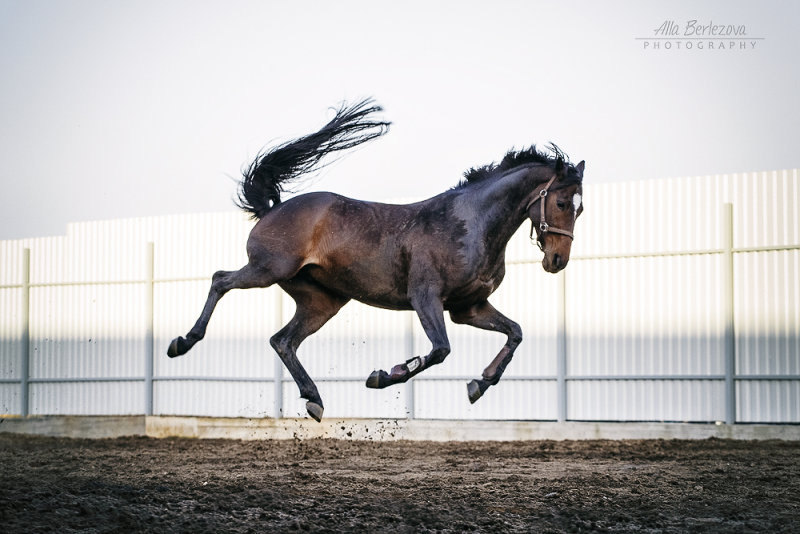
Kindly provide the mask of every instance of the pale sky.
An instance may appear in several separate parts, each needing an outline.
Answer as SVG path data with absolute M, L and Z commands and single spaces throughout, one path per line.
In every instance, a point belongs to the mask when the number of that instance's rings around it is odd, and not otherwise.
M 587 160 L 586 183 L 646 179 L 800 167 L 800 35 L 800 3 L 789 1 L 494 1 L 364 1 L 32 0 L 0 0 L 0 240 L 64 234 L 68 222 L 165 214 L 232 210 L 239 170 L 265 146 L 314 131 L 333 116 L 329 108 L 370 95 L 386 108 L 383 117 L 394 122 L 391 132 L 331 166 L 305 190 L 329 190 L 359 198 L 375 200 L 428 197 L 455 185 L 464 169 L 498 160 L 509 148 L 555 142 L 576 161 Z M 686 39 L 687 24 L 694 19 L 697 26 L 730 25 L 745 31 L 743 40 L 713 39 Z M 681 34 L 672 40 L 644 41 L 670 20 Z

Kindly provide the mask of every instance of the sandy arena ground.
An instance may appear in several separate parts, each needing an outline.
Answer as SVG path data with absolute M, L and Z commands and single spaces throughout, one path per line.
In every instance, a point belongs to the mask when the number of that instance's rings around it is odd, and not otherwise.
M 776 441 L 666 441 L 398 442 L 322 440 L 246 441 L 132 438 L 89 440 L 0 434 L 0 530 L 7 533 L 58 532 L 341 532 L 800 532 L 800 443 Z

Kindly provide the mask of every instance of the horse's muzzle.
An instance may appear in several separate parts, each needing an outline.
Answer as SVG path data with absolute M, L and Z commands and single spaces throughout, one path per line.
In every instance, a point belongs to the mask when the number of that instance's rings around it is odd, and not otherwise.
M 556 273 L 560 271 L 565 268 L 568 262 L 568 259 L 569 258 L 557 253 L 545 253 L 542 263 L 544 270 L 550 273 Z

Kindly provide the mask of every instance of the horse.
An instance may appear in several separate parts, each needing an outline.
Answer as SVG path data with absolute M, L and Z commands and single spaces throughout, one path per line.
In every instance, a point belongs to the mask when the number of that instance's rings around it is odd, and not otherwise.
M 236 271 L 219 271 L 213 275 L 208 297 L 199 319 L 185 337 L 176 337 L 166 350 L 169 357 L 184 355 L 202 338 L 218 300 L 231 289 L 262 288 L 277 284 L 297 303 L 294 317 L 269 340 L 297 385 L 309 416 L 320 422 L 325 408 L 316 386 L 295 354 L 301 343 L 325 324 L 351 299 L 379 308 L 414 311 L 433 347 L 427 355 L 413 357 L 385 371 L 375 369 L 366 380 L 367 388 L 382 388 L 405 382 L 433 365 L 441 364 L 451 351 L 443 313 L 447 311 L 453 322 L 505 334 L 508 340 L 479 378 L 467 384 L 468 399 L 472 404 L 500 379 L 522 340 L 521 326 L 494 308 L 487 299 L 504 280 L 506 244 L 526 219 L 531 219 L 531 237 L 543 251 L 542 268 L 553 274 L 567 267 L 575 223 L 583 210 L 582 189 L 585 161 L 575 164 L 552 142 L 545 153 L 535 147 L 509 151 L 500 162 L 469 169 L 457 186 L 426 200 L 404 205 L 359 201 L 329 192 L 310 192 L 282 200 L 281 195 L 289 184 L 298 182 L 323 166 L 323 157 L 360 145 L 385 134 L 391 123 L 374 118 L 383 109 L 370 98 L 351 105 L 341 104 L 330 121 L 318 131 L 262 151 L 244 171 L 236 204 L 257 219 L 247 241 L 248 264 Z

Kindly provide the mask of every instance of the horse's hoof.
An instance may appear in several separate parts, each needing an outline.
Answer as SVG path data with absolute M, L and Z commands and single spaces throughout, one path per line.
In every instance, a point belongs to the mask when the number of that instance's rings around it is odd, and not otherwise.
M 322 417 L 324 409 L 322 405 L 311 401 L 307 401 L 306 406 L 307 411 L 309 415 L 318 422 L 321 422 Z
M 389 381 L 389 376 L 385 371 L 381 370 L 377 370 L 372 372 L 366 381 L 366 388 L 380 389 L 387 386 Z
M 183 355 L 188 351 L 190 347 L 186 341 L 183 337 L 178 337 L 173 339 L 169 346 L 167 351 L 167 355 L 171 358 Z
M 482 387 L 478 380 L 473 380 L 467 384 L 467 390 L 469 399 L 471 404 L 474 404 L 483 394 L 488 387 Z

